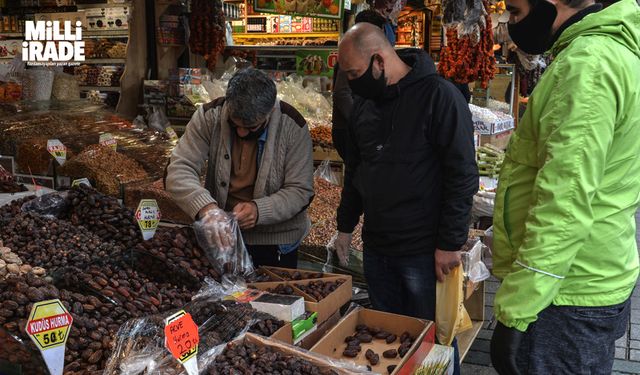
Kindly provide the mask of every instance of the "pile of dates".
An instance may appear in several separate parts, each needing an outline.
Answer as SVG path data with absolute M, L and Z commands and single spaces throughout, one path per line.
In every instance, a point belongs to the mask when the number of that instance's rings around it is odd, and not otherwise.
M 337 375 L 338 373 L 331 369 L 324 369 L 306 360 L 291 354 L 284 353 L 267 346 L 262 346 L 246 342 L 240 343 L 230 342 L 226 347 L 224 351 L 217 357 L 215 361 L 207 370 L 206 374 L 211 375 L 234 374 L 262 374 L 285 375 Z
M 112 349 L 114 335 L 122 324 L 131 317 L 130 313 L 125 309 L 103 301 L 94 296 L 86 295 L 57 288 L 43 279 L 31 274 L 24 276 L 11 276 L 5 280 L 0 282 L 0 298 L 3 302 L 0 311 L 2 327 L 8 335 L 22 340 L 29 350 L 37 353 L 37 349 L 25 332 L 28 316 L 35 302 L 50 299 L 59 299 L 73 317 L 73 324 L 68 333 L 65 356 L 65 374 L 79 374 L 90 373 L 102 368 Z M 14 362 L 24 364 L 21 358 L 11 358 L 12 353 L 4 351 L 5 341 L 0 346 L 0 358 Z
M 408 332 L 403 332 L 398 339 L 398 335 L 373 327 L 369 327 L 363 324 L 356 325 L 356 332 L 352 335 L 345 337 L 346 348 L 343 352 L 343 356 L 350 358 L 356 358 L 362 349 L 361 344 L 366 343 L 370 343 L 374 340 L 384 340 L 389 345 L 393 344 L 399 341 L 401 345 L 396 349 L 388 349 L 382 353 L 383 358 L 392 359 L 399 357 L 403 358 L 409 351 L 415 340 L 415 338 Z M 369 362 L 372 367 L 379 363 L 380 358 L 379 354 L 368 348 L 365 353 L 365 357 Z M 396 365 L 390 365 L 387 369 L 390 375 L 395 369 Z
M 59 276 L 58 284 L 73 290 L 86 290 L 97 295 L 101 295 L 129 311 L 133 317 L 138 317 L 165 312 L 180 308 L 186 305 L 191 299 L 193 292 L 185 287 L 151 281 L 140 273 L 124 264 L 112 264 L 114 265 L 92 266 L 85 269 L 72 268 L 66 269 Z
M 208 276 L 220 281 L 220 275 L 216 273 L 213 267 L 204 253 L 198 246 L 192 229 L 188 228 L 167 228 L 165 229 L 159 229 L 151 240 L 142 242 L 135 247 L 135 251 L 144 254 L 149 254 L 165 262 L 170 265 L 178 266 L 196 279 L 201 280 Z
M 21 258 L 23 262 L 34 267 L 42 267 L 52 272 L 57 269 L 69 266 L 85 267 L 90 264 L 118 257 L 123 253 L 123 248 L 112 243 L 107 243 L 83 227 L 75 225 L 65 221 L 43 216 L 30 212 L 21 212 L 0 228 L 0 238 L 6 246 L 10 248 Z
M 100 193 L 97 190 L 82 184 L 73 188 L 68 192 L 67 199 L 70 206 L 69 220 L 75 225 L 82 225 L 94 233 L 100 238 L 105 241 L 114 240 L 119 244 L 126 248 L 131 248 L 141 241 L 141 237 L 132 211 L 121 205 L 117 199 Z
M 267 288 L 267 292 L 274 294 L 287 295 L 295 295 L 295 291 L 293 287 L 289 285 L 285 284 L 280 284 L 273 288 Z
M 296 281 L 308 279 L 315 279 L 323 277 L 323 273 L 313 273 L 301 271 L 296 270 L 291 272 L 284 270 L 270 270 L 278 276 L 287 281 L 292 281 L 290 280 Z
M 347 281 L 344 279 L 338 279 L 334 281 L 326 281 L 320 280 L 312 281 L 305 285 L 303 284 L 294 284 L 294 286 L 319 301 L 325 298 L 330 294 L 335 291 L 338 287 Z

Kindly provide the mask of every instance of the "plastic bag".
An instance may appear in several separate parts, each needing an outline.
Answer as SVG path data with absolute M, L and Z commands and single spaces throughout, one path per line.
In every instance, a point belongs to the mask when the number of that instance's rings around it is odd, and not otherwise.
M 478 238 L 469 251 L 462 252 L 462 262 L 465 276 L 467 276 L 470 281 L 477 283 L 485 280 L 490 277 L 490 273 L 483 261 L 483 254 L 485 246 Z
M 446 277 L 444 282 L 438 282 L 436 288 L 436 332 L 437 338 L 440 344 L 449 346 L 457 334 L 472 328 L 472 322 L 464 306 L 464 294 L 463 290 L 464 282 L 463 267 L 459 265 L 450 272 Z
M 149 114 L 148 123 L 150 127 L 156 130 L 163 132 L 165 128 L 171 125 L 163 109 L 157 106 L 151 106 L 151 113 Z
M 51 98 L 59 100 L 80 100 L 80 90 L 78 82 L 76 78 L 72 75 L 60 72 L 56 72 L 54 77 Z
M 254 270 L 253 264 L 244 243 L 240 229 L 237 221 L 232 214 L 227 214 L 220 210 L 210 215 L 207 215 L 194 223 L 194 229 L 198 243 L 205 252 L 211 263 L 219 275 L 224 275 L 228 274 L 245 276 L 251 274 Z M 222 244 L 217 240 L 216 236 L 226 237 Z M 218 216 L 214 219 L 210 219 L 209 216 Z
M 474 195 L 473 200 L 472 215 L 475 217 L 493 217 L 495 200 L 495 193 L 493 192 L 480 191 Z
M 230 281 L 224 284 L 217 283 L 211 279 L 205 279 L 205 285 L 184 308 L 185 312 L 189 313 L 198 327 L 198 331 L 200 338 L 198 359 L 200 372 L 204 373 L 205 366 L 223 349 L 226 343 L 244 334 L 255 321 L 256 312 L 250 305 L 223 299 L 239 287 Z M 173 312 L 130 320 L 120 328 L 117 335 L 115 348 L 107 363 L 104 374 L 136 375 L 141 374 L 154 374 L 158 373 L 170 375 L 184 373 L 182 366 L 173 358 L 165 347 L 164 322 Z
M 325 180 L 335 185 L 339 185 L 339 181 L 336 175 L 331 168 L 330 160 L 326 159 L 326 160 L 322 161 L 320 165 L 314 172 L 314 178 L 320 178 Z
M 67 200 L 67 192 L 56 192 L 54 193 L 46 194 L 23 204 L 21 208 L 22 212 L 32 212 L 50 218 L 59 218 L 65 215 L 69 209 L 69 203 Z

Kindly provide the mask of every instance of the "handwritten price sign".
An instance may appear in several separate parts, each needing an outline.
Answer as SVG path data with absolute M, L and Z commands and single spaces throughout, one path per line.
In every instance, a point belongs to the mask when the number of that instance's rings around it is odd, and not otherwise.
M 143 238 L 145 240 L 151 239 L 154 235 L 157 229 L 161 216 L 159 207 L 155 199 L 142 199 L 140 202 L 135 213 L 135 217 L 142 232 Z
M 169 137 L 171 141 L 178 141 L 179 137 L 178 137 L 176 132 L 175 131 L 172 127 L 167 127 L 166 126 L 165 131 Z
M 65 145 L 61 141 L 57 139 L 49 139 L 47 142 L 47 150 L 56 160 L 61 166 L 66 162 L 67 154 L 67 149 Z
M 166 319 L 165 324 L 165 345 L 171 353 L 185 368 L 189 374 L 198 374 L 197 360 L 197 356 L 199 340 L 198 328 L 189 313 L 182 310 Z

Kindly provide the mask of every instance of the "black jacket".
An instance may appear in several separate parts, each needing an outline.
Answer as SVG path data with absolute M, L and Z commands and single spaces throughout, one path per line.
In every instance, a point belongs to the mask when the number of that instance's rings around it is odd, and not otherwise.
M 478 191 L 478 175 L 473 137 L 473 124 L 468 106 L 461 94 L 452 84 L 437 74 L 433 61 L 422 50 L 407 49 L 397 52 L 403 61 L 413 68 L 399 83 L 387 87 L 383 97 L 375 101 L 356 97 L 348 132 L 345 180 L 338 216 L 338 231 L 351 233 L 364 212 L 363 240 L 365 249 L 385 255 L 398 256 L 432 252 L 436 249 L 456 251 L 466 242 L 473 195 Z

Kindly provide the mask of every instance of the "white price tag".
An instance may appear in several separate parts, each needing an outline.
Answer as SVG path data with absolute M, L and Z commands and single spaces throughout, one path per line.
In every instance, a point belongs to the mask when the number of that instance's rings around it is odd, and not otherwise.
M 30 313 L 25 329 L 28 335 L 40 351 L 51 375 L 62 375 L 63 373 L 66 342 L 74 319 L 72 318 L 59 299 L 37 302 L 34 304 Z
M 61 141 L 57 139 L 49 139 L 47 142 L 47 148 L 48 152 L 52 155 L 61 166 L 66 162 L 67 153 L 67 149 Z
M 141 230 L 143 236 L 143 240 L 149 240 L 155 235 L 161 216 L 159 207 L 155 199 L 142 199 L 140 202 L 135 213 L 135 217 Z

